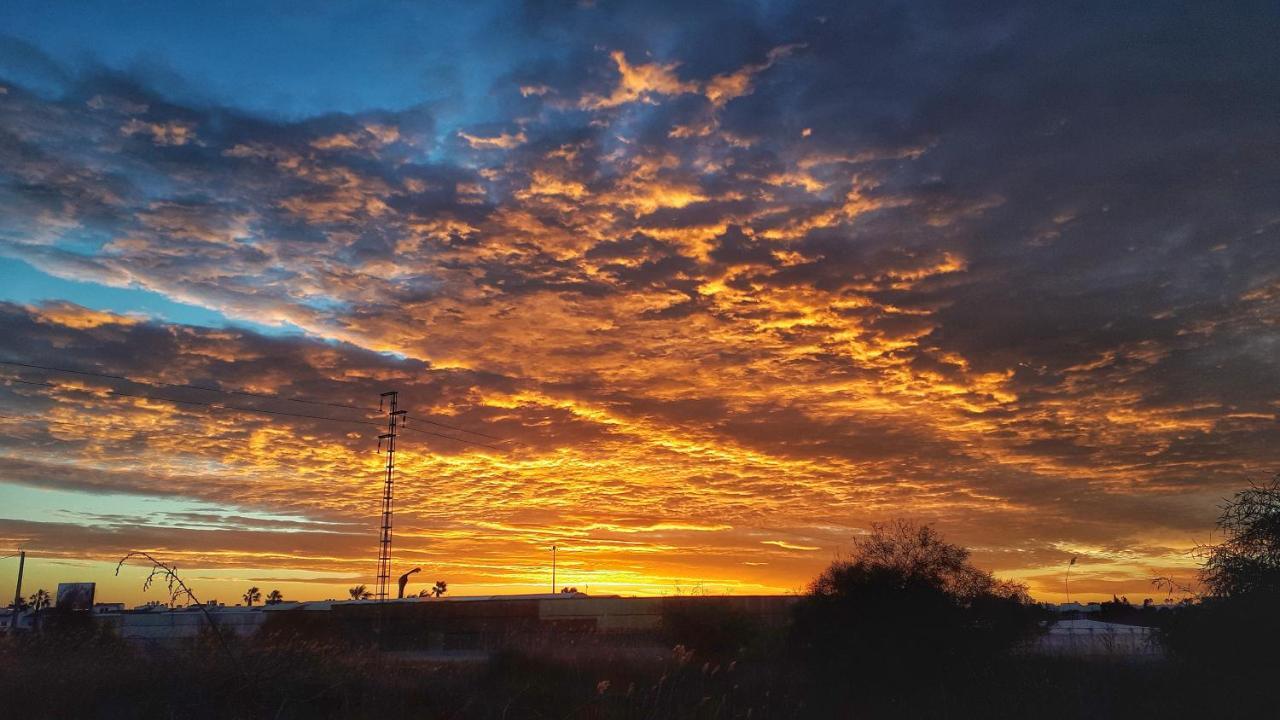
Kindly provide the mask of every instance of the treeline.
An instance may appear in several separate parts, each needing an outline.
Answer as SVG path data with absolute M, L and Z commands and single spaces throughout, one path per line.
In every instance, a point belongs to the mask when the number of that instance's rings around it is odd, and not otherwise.
M 726 606 L 718 612 L 700 608 L 696 616 L 669 619 L 670 639 L 715 661 L 733 657 L 764 668 L 804 713 L 817 717 L 1119 717 L 1149 713 L 1169 717 L 1274 717 L 1280 707 L 1280 548 L 1280 475 L 1241 491 L 1224 504 L 1215 535 L 1220 541 L 1197 548 L 1203 562 L 1195 588 L 1155 578 L 1160 589 L 1192 596 L 1172 608 L 1146 603 L 1134 606 L 1118 598 L 1103 605 L 1102 619 L 1153 626 L 1160 657 L 1068 658 L 1035 654 L 1035 641 L 1058 616 L 1033 603 L 1024 586 L 999 580 L 970 564 L 968 550 L 945 541 L 932 528 L 901 521 L 875 526 L 870 534 L 856 540 L 848 558 L 835 562 L 810 585 L 786 631 L 770 637 Z
M 1102 619 L 1151 625 L 1161 658 L 1054 658 L 1034 654 L 1035 640 L 1057 616 L 1032 603 L 1024 586 L 999 580 L 970 564 L 967 550 L 942 539 L 933 529 L 901 521 L 875 526 L 870 534 L 855 541 L 849 558 L 835 562 L 814 581 L 796 607 L 792 626 L 755 658 L 793 681 L 786 689 L 816 716 L 1059 717 L 1118 717 L 1142 712 L 1178 717 L 1274 717 L 1280 710 L 1280 535 L 1280 475 L 1239 492 L 1224 504 L 1215 535 L 1220 541 L 1196 549 L 1203 561 L 1196 586 L 1185 586 L 1160 577 L 1152 581 L 1163 590 L 1192 596 L 1170 609 L 1116 600 L 1103 604 Z M 675 640 L 706 648 L 713 657 L 724 657 L 730 649 L 748 658 L 761 641 L 727 611 L 699 626 L 682 619 L 670 624 Z M 725 640 L 736 627 L 741 633 L 736 649 Z

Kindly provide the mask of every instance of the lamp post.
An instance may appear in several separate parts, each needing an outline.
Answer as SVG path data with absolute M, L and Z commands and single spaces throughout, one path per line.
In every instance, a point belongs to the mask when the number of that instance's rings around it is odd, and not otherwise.
M 1067 603 L 1070 603 L 1069 584 L 1070 569 L 1077 562 L 1078 556 L 1073 556 L 1070 560 L 1066 571 L 1065 586 Z
M 400 576 L 398 580 L 398 599 L 403 599 L 406 586 L 410 577 L 414 574 L 421 572 L 421 567 L 416 567 Z
M 18 623 L 19 610 L 22 602 L 22 583 L 25 564 L 25 550 L 19 550 L 19 563 L 11 623 L 11 630 L 16 631 Z

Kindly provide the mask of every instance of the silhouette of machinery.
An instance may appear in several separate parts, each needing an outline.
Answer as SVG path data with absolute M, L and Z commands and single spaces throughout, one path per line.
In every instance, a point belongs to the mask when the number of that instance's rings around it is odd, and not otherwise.
M 401 575 L 398 580 L 398 598 L 403 598 L 405 589 L 411 575 L 421 572 L 421 567 L 415 567 L 415 568 Z

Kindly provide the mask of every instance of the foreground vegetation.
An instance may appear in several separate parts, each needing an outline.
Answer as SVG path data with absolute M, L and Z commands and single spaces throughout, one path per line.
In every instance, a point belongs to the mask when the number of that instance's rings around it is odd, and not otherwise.
M 952 668 L 946 675 L 910 675 L 888 688 L 860 675 L 817 679 L 790 658 L 747 657 L 721 662 L 706 661 L 697 652 L 677 648 L 660 660 L 643 660 L 624 653 L 585 660 L 556 660 L 507 653 L 477 665 L 421 665 L 384 659 L 363 649 L 294 641 L 239 646 L 235 665 L 212 648 L 198 646 L 174 652 L 135 649 L 107 638 L 70 642 L 11 641 L 0 644 L 0 688 L 4 717 L 125 718 L 618 718 L 749 718 L 886 717 L 991 718 L 1268 717 L 1280 699 L 1272 670 L 1240 675 L 1237 670 L 1181 660 L 1139 663 L 1004 655 L 984 663 Z M 930 647 L 903 654 L 920 658 Z
M 1273 717 L 1280 695 L 1280 496 L 1280 478 L 1240 493 L 1224 508 L 1221 544 L 1206 547 L 1201 602 L 1162 612 L 1161 637 L 1168 651 L 1162 658 L 1052 658 L 1028 652 L 1045 619 L 1020 586 L 1003 583 L 969 564 L 967 551 L 946 542 L 930 529 L 900 522 L 878 527 L 815 581 L 786 629 L 762 627 L 724 604 L 679 605 L 664 621 L 663 652 L 595 645 L 590 652 L 506 652 L 475 664 L 435 664 L 390 658 L 367 647 L 278 633 L 228 645 L 211 636 L 178 651 L 133 647 L 76 618 L 52 616 L 43 634 L 0 641 L 0 709 L 6 717 L 175 718 L 720 718 L 900 717 L 983 718 Z

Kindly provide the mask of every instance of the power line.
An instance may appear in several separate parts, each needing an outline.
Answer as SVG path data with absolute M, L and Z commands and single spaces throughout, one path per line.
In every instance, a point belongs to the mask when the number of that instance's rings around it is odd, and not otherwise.
M 460 427 L 438 422 L 415 415 L 405 415 L 406 419 L 412 419 L 460 432 L 462 432 L 490 439 L 501 442 L 509 442 L 508 439 Z M 413 428 L 404 428 L 411 430 Z
M 180 404 L 203 406 L 218 409 L 225 409 L 274 415 L 341 422 L 379 427 L 377 423 L 373 422 L 306 414 L 246 407 L 202 401 L 167 398 L 135 393 L 130 393 L 114 389 L 105 389 L 107 393 L 119 396 L 168 402 Z M 60 389 L 66 386 L 53 383 L 25 380 L 17 378 L 5 378 L 5 380 L 22 384 Z
M 0 419 L 7 419 L 42 422 L 48 424 L 53 424 L 71 426 L 77 427 L 90 426 L 92 423 L 56 420 L 39 416 L 29 415 L 16 415 L 0 414 Z M 379 471 L 378 477 L 382 477 L 382 471 Z M 212 437 L 212 435 L 207 434 L 203 437 Z M 13 380 L 10 377 L 5 379 Z M 6 558 L 0 557 L 1 560 Z
M 47 371 L 97 377 L 156 387 L 178 388 L 308 404 L 355 410 L 363 412 L 368 410 L 352 405 L 314 400 L 303 398 L 233 389 L 227 389 L 187 384 L 140 380 L 124 376 L 96 372 L 10 361 L 0 360 L 0 364 Z M 436 421 L 415 415 L 412 419 L 432 425 L 501 442 L 509 442 L 504 438 Z M 456 439 L 460 442 L 468 441 L 441 434 L 423 430 L 411 429 L 413 431 L 435 436 Z M 353 422 L 344 419 L 326 418 L 342 422 Z M 379 424 L 365 423 L 379 427 Z
M 74 421 L 58 420 L 41 416 L 28 414 L 24 415 L 18 415 L 0 414 L 0 419 L 9 419 L 27 422 L 80 428 L 85 427 L 94 427 L 93 423 L 82 421 Z M 203 433 L 199 437 L 212 438 L 216 436 L 211 433 Z M 188 432 L 186 436 L 190 437 L 192 433 Z M 148 437 L 155 437 L 155 435 L 148 435 Z
M 468 440 L 417 428 L 403 427 L 402 430 L 453 440 L 457 442 L 485 448 L 500 452 L 504 449 L 491 444 Z
M 160 397 L 150 395 L 130 393 L 114 389 L 106 389 L 105 392 L 112 395 L 187 405 L 201 406 L 210 408 L 271 415 L 345 423 L 373 427 L 382 427 L 379 423 L 368 421 L 288 412 L 202 401 Z M 421 429 L 414 429 L 415 432 L 470 445 L 501 451 L 501 448 L 488 444 Z M 25 380 L 17 378 L 5 378 L 6 381 L 29 385 L 61 389 L 63 386 L 52 383 Z
M 367 408 L 350 405 L 275 394 L 253 392 L 244 390 L 219 388 L 187 384 L 158 381 L 144 381 L 122 376 L 96 372 L 54 367 L 11 361 L 0 360 L 1 364 L 48 371 L 113 379 L 139 384 L 196 390 L 300 403 L 333 407 L 368 412 Z
M 0 419 L 11 419 L 23 421 L 38 421 L 50 424 L 73 426 L 77 427 L 87 425 L 87 423 L 56 420 L 37 416 L 27 415 L 14 415 L 0 414 Z

